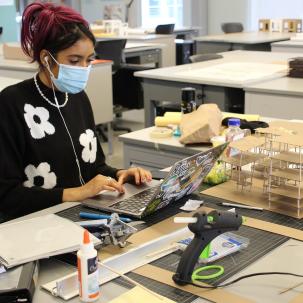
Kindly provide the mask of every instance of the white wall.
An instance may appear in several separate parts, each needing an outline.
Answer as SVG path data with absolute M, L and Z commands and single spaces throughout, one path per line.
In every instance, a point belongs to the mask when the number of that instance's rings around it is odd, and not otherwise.
M 208 13 L 207 8 L 208 4 L 208 0 L 183 0 L 184 4 L 184 27 L 193 27 L 198 29 L 201 36 L 207 34 L 207 22 L 208 18 L 207 17 Z M 104 5 L 109 4 L 121 4 L 123 5 L 128 1 L 118 0 L 69 0 L 72 1 L 72 6 L 79 11 L 80 11 L 84 18 L 90 22 L 103 18 L 103 11 Z M 141 0 L 135 0 L 133 3 L 129 12 L 129 27 L 137 27 L 141 26 Z
M 196 28 L 199 30 L 199 35 L 206 35 L 208 32 L 208 1 L 206 0 L 191 0 L 190 10 L 189 21 L 185 22 L 185 26 Z M 184 0 L 185 3 L 189 2 L 188 0 Z
M 125 14 L 125 6 L 124 1 L 110 0 L 106 1 L 102 0 L 80 0 L 80 11 L 84 18 L 90 22 L 97 20 L 103 19 L 104 6 L 110 4 L 121 4 L 122 6 L 123 11 Z
M 265 18 L 275 19 L 284 18 L 296 18 L 303 19 L 303 0 L 251 0 L 251 24 L 250 26 L 252 30 L 258 30 L 258 20 Z
M 249 30 L 251 22 L 251 0 L 208 0 L 208 34 L 218 34 L 222 33 L 221 24 L 225 22 L 242 22 L 245 31 Z M 265 2 L 269 0 L 263 0 Z

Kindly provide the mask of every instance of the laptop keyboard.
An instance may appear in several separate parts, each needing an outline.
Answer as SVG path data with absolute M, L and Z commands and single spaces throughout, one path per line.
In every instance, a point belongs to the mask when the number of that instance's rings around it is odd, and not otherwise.
M 120 210 L 128 211 L 135 214 L 140 213 L 142 212 L 150 201 L 153 196 L 159 188 L 159 186 L 155 186 L 138 193 L 130 197 L 111 205 L 110 207 L 113 208 Z

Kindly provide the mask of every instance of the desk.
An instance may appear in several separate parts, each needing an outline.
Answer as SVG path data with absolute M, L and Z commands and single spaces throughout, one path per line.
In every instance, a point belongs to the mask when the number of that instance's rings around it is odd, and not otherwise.
M 223 290 L 242 296 L 245 300 L 240 302 L 271 303 L 295 303 L 294 298 L 300 294 L 303 290 L 302 286 L 283 295 L 278 292 L 303 280 L 292 277 L 282 276 L 272 276 L 264 277 L 265 276 L 244 280 Z M 299 272 L 303 261 L 302 249 L 303 243 L 290 239 L 279 247 L 249 266 L 243 271 L 235 276 L 257 272 L 272 271 Z M 63 300 L 54 297 L 39 288 L 43 284 L 67 274 L 75 271 L 75 269 L 69 266 L 55 261 L 51 259 L 41 261 L 41 269 L 39 275 L 37 288 L 34 297 L 33 303 L 42 303 L 64 302 Z M 125 291 L 125 288 L 114 283 L 110 282 L 102 286 L 102 296 L 97 302 L 101 303 L 106 302 Z M 25 217 L 28 218 L 49 213 L 57 212 L 77 204 L 78 203 L 64 203 Z M 79 298 L 77 297 L 69 301 L 72 303 L 80 302 Z M 194 303 L 206 303 L 206 300 L 200 299 Z M 224 298 L 222 298 L 222 303 L 224 302 Z
M 32 64 L 29 62 L 21 60 L 14 60 L 6 59 L 2 56 L 0 56 L 0 68 L 1 76 L 18 79 L 23 80 L 33 77 L 34 74 L 38 71 L 38 67 L 36 64 Z
M 198 28 L 186 27 L 182 28 L 174 28 L 173 34 L 174 34 L 180 39 L 192 38 L 192 36 L 197 34 L 198 32 Z M 128 34 L 130 35 L 137 34 L 135 35 L 142 34 L 155 34 L 155 29 L 136 28 L 128 28 Z
M 185 146 L 179 142 L 177 137 L 173 137 L 160 139 L 154 139 L 150 137 L 150 132 L 154 127 L 150 127 L 140 130 L 125 134 L 119 136 L 119 140 L 123 142 L 123 147 L 124 167 L 128 167 L 132 165 L 144 167 L 150 170 L 162 169 L 172 165 L 177 161 L 195 154 L 201 151 L 208 149 L 210 145 L 204 145 L 192 147 Z
M 145 34 L 137 34 L 118 37 L 120 36 L 106 37 L 102 37 L 102 35 L 95 35 L 97 40 L 120 39 L 127 39 L 127 41 L 132 43 L 149 44 L 155 45 L 156 44 L 160 44 L 166 46 L 162 48 L 162 65 L 163 67 L 170 66 L 174 66 L 176 62 L 176 55 L 175 44 L 174 39 L 175 41 L 175 35 L 167 35 Z
M 245 113 L 257 113 L 263 116 L 280 118 L 283 119 L 303 119 L 303 79 L 283 77 L 283 78 L 271 80 L 256 84 L 250 85 L 244 88 L 245 92 Z
M 287 40 L 289 41 L 285 41 L 277 42 L 271 44 L 271 48 L 272 52 L 289 52 L 302 53 L 303 51 L 303 41 Z
M 198 34 L 199 29 L 197 28 L 178 28 L 174 29 L 174 34 L 176 34 L 178 40 L 179 39 L 191 39 Z
M 287 60 L 299 54 L 289 53 L 283 53 L 243 51 L 234 51 L 222 53 L 223 57 L 222 59 L 213 60 L 197 63 L 183 65 L 138 72 L 134 75 L 143 78 L 142 84 L 144 93 L 145 121 L 145 127 L 154 125 L 155 111 L 156 105 L 162 101 L 167 101 L 175 103 L 179 103 L 181 99 L 181 88 L 189 86 L 195 87 L 198 103 L 216 103 L 222 111 L 234 112 L 240 109 L 244 110 L 245 97 L 243 88 L 253 83 L 264 81 L 266 79 L 280 78 L 286 74 L 287 64 Z M 223 78 L 207 75 L 200 75 L 199 71 L 205 68 L 212 67 L 220 64 L 231 63 L 241 64 L 241 62 L 248 63 L 254 67 L 254 63 L 259 64 L 271 64 L 267 67 L 274 67 L 276 63 L 285 65 L 285 71 L 282 73 L 271 73 L 258 76 L 249 80 L 245 79 L 246 71 L 243 71 L 243 78 L 236 77 L 236 78 L 229 77 Z M 262 68 L 266 72 L 267 68 Z
M 125 48 L 124 52 L 126 60 L 127 63 L 152 66 L 157 68 L 163 66 L 162 61 L 163 61 L 162 56 L 162 51 L 165 46 L 164 44 L 145 43 L 127 42 Z
M 38 284 L 36 287 L 36 291 L 33 299 L 33 303 L 46 303 L 65 302 L 64 300 L 56 298 L 52 296 L 46 291 L 40 289 L 40 286 L 50 281 L 51 280 L 59 278 L 67 274 L 71 273 L 75 271 L 74 267 L 64 263 L 57 261 L 53 259 L 45 260 L 40 261 L 40 268 L 39 273 Z M 100 303 L 105 303 L 127 290 L 126 288 L 118 285 L 118 284 L 112 282 L 108 283 L 102 287 L 102 294 L 101 298 L 96 302 Z M 41 211 L 23 217 L 21 218 L 27 219 L 48 214 L 58 212 L 79 204 L 75 202 L 68 203 L 63 203 Z M 67 302 L 74 303 L 79 303 L 80 301 L 79 297 L 77 297 Z M 21 219 L 16 219 L 10 222 L 15 222 Z
M 0 77 L 0 92 L 5 88 L 8 86 L 13 85 L 21 81 L 19 79 L 9 78 L 4 77 Z
M 291 36 L 296 35 L 293 33 L 282 33 L 260 32 L 244 32 L 240 33 L 233 33 L 218 35 L 214 35 L 198 37 L 194 38 L 196 44 L 196 48 L 197 54 L 202 53 L 214 53 L 227 51 L 234 50 L 248 50 L 267 51 L 271 51 L 271 43 L 273 42 L 289 40 Z

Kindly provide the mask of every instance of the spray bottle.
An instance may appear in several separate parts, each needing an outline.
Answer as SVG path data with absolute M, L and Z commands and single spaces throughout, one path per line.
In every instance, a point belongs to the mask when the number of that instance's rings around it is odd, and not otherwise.
M 98 269 L 98 263 L 97 252 L 89 238 L 89 232 L 85 229 L 83 237 L 83 245 L 82 243 L 80 249 L 77 253 L 78 281 L 79 279 L 79 292 L 80 300 L 84 302 L 92 302 L 98 299 L 100 294 L 98 278 L 99 278 Z

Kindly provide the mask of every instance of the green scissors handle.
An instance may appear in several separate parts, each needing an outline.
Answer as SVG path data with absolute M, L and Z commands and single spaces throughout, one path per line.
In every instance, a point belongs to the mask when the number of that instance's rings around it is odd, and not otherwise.
M 195 270 L 192 275 L 192 281 L 194 282 L 198 280 L 208 280 L 216 278 L 220 276 L 224 273 L 224 269 L 223 266 L 217 265 L 211 265 L 207 266 L 201 267 Z M 209 275 L 199 275 L 199 273 L 207 270 L 216 270 L 218 271 L 214 273 Z

